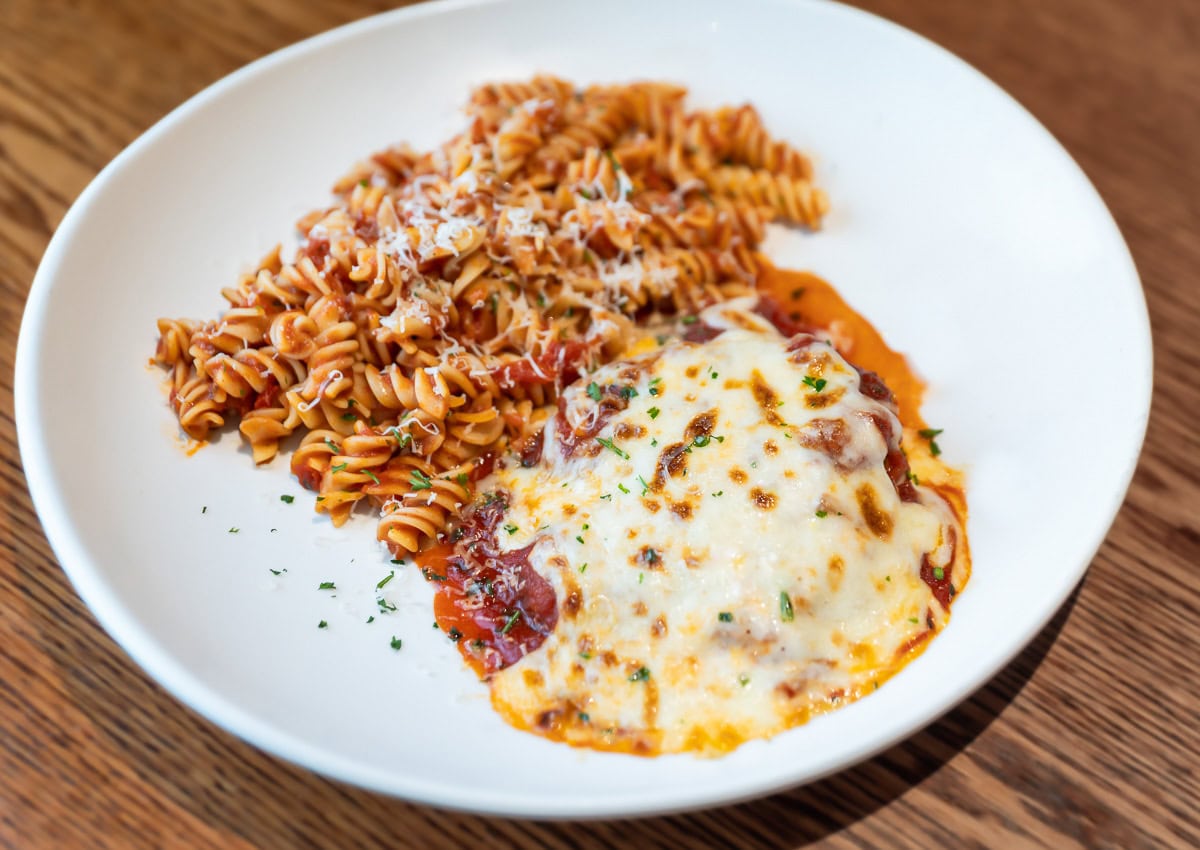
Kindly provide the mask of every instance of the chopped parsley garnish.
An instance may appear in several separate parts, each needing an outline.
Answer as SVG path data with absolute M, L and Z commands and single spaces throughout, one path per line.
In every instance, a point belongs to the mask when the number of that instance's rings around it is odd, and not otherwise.
M 380 484 L 380 480 L 375 473 L 369 470 L 362 470 L 363 474 L 367 475 L 376 485 Z
M 812 376 L 805 376 L 803 383 L 811 388 L 816 392 L 821 392 L 827 384 L 826 380 L 822 378 L 815 378 Z
M 631 385 L 627 385 L 620 388 L 620 395 L 622 398 L 627 400 L 637 396 L 638 392 L 636 388 Z
M 327 621 L 323 619 L 319 621 L 318 626 L 319 629 L 327 629 L 328 625 Z
M 231 527 L 228 531 L 228 533 L 233 534 L 239 533 L 240 529 L 241 528 L 235 527 Z
M 349 412 L 342 415 L 341 418 L 344 421 L 353 421 L 358 418 L 354 412 Z
M 461 486 L 467 486 L 469 479 L 467 473 L 458 473 L 455 478 L 456 482 Z
M 294 503 L 294 496 L 285 494 L 280 496 L 280 500 L 285 503 L 290 504 Z
M 652 420 L 657 418 L 661 412 L 659 408 L 655 407 L 651 407 L 648 411 L 648 414 Z
M 331 581 L 324 581 L 319 584 L 318 589 L 323 590 L 332 590 L 336 589 L 335 582 Z
M 643 477 L 639 475 L 638 480 L 642 487 L 642 495 L 643 497 L 649 492 L 650 486 Z
M 390 641 L 390 645 L 393 650 L 400 650 L 402 647 L 402 640 L 394 636 L 392 636 Z
M 397 607 L 393 604 L 387 601 L 384 597 L 380 596 L 376 600 L 380 610 L 383 613 L 393 612 L 397 610 Z
M 413 490 L 417 491 L 431 489 L 433 486 L 429 477 L 417 469 L 413 469 L 410 474 L 409 482 Z
M 269 571 L 273 574 L 277 576 L 282 574 L 283 570 L 277 570 L 269 567 Z
M 582 535 L 577 535 L 575 538 L 581 545 L 585 543 L 585 541 Z
M 712 441 L 710 436 L 701 434 L 695 437 L 692 444 L 697 447 L 705 447 Z
M 385 586 L 393 579 L 395 575 L 395 571 L 393 569 L 389 574 L 380 580 L 375 586 L 377 590 L 381 589 Z
M 458 642 L 463 636 L 462 632 L 455 627 L 451 627 L 447 634 L 451 641 Z
M 689 325 L 697 323 L 699 321 L 697 316 L 691 315 L 681 317 L 680 321 L 682 324 Z
M 645 558 L 646 562 L 651 564 L 656 563 L 659 559 L 658 553 L 652 548 L 647 548 L 645 551 Z
M 335 473 L 340 472 L 346 469 L 348 465 L 348 461 L 331 466 L 331 471 Z
M 634 682 L 639 682 L 648 680 L 650 677 L 650 671 L 644 666 L 642 666 L 629 676 L 629 681 Z
M 628 460 L 631 456 L 625 451 L 614 444 L 613 440 L 604 438 L 597 437 L 596 440 L 599 444 L 612 451 L 624 460 Z
M 720 622 L 724 622 L 728 623 L 733 621 L 733 616 L 731 612 L 720 612 L 718 615 L 718 619 Z
M 750 681 L 750 677 L 746 674 L 743 673 L 738 676 L 738 680 L 740 685 L 744 687 L 748 685 Z
M 584 573 L 586 570 L 588 566 L 589 565 L 585 562 L 580 566 L 579 571 L 580 573 Z
M 621 483 L 618 483 L 618 488 L 623 494 L 628 494 L 630 491 L 626 486 Z
M 365 622 L 368 624 L 373 623 L 375 619 L 374 615 L 370 615 Z
M 638 578 L 638 583 L 641 584 L 644 582 L 644 573 L 640 572 Z
M 723 490 L 721 490 L 710 494 L 714 497 L 719 497 L 723 495 Z
M 944 580 L 945 576 L 944 568 L 939 567 L 935 567 L 933 571 L 933 575 L 936 580 L 940 581 Z
M 786 622 L 794 621 L 794 611 L 792 602 L 789 595 L 786 591 L 781 591 L 779 597 L 779 603 L 781 615 L 781 619 Z
M 827 511 L 823 510 L 817 510 L 814 515 L 818 518 L 824 518 L 828 516 Z
M 327 446 L 332 452 L 336 453 L 340 451 L 339 447 L 329 438 L 324 438 L 324 442 Z
M 404 559 L 391 559 L 390 563 L 398 565 L 402 565 L 406 563 Z
M 207 506 L 202 506 L 202 514 L 205 514 L 207 511 Z
M 517 525 L 511 523 L 504 525 L 504 530 L 510 535 L 514 535 L 519 529 Z
M 514 626 L 521 615 L 521 611 L 517 609 L 510 612 L 506 617 L 505 623 L 500 632 L 501 635 L 506 635 Z
M 590 718 L 589 714 L 584 712 L 578 713 L 578 718 L 579 722 L 585 724 L 590 723 Z
M 916 617 L 911 617 L 907 619 L 909 620 L 909 622 L 913 624 L 918 624 L 920 620 Z
M 719 376 L 718 372 L 712 370 L 711 374 L 711 378 L 712 380 L 716 380 Z
M 930 452 L 933 457 L 939 456 L 941 452 L 940 448 L 934 438 L 943 433 L 944 429 L 925 428 L 918 431 L 918 434 L 929 441 L 930 447 Z
M 918 476 L 910 470 L 906 470 L 906 476 L 909 481 L 916 485 L 920 484 Z
M 595 381 L 589 383 L 586 389 L 587 395 L 595 401 L 599 402 L 602 397 L 602 393 L 601 389 Z

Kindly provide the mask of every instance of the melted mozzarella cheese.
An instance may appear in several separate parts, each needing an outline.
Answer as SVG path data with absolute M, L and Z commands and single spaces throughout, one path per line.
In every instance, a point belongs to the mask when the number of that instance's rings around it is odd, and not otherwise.
M 825 342 L 812 340 L 791 351 L 773 328 L 733 302 L 706 310 L 704 323 L 728 330 L 704 344 L 676 341 L 650 353 L 608 365 L 564 391 L 567 422 L 596 425 L 598 389 L 615 387 L 628 403 L 572 453 L 553 418 L 547 426 L 543 459 L 536 467 L 499 470 L 492 483 L 513 495 L 499 547 L 511 551 L 532 544 L 530 564 L 554 586 L 559 622 L 542 646 L 491 678 L 493 703 L 511 723 L 581 745 L 645 753 L 726 751 L 751 738 L 769 736 L 879 687 L 948 616 L 921 575 L 923 559 L 962 586 L 967 568 L 953 541 L 962 539 L 952 511 L 936 493 L 918 487 L 918 501 L 902 501 L 883 464 L 888 451 L 879 421 L 901 433 L 892 409 L 860 392 L 858 373 Z

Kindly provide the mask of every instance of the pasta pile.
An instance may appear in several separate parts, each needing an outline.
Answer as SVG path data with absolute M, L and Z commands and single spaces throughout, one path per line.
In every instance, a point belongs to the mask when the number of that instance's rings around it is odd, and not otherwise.
M 812 186 L 810 163 L 799 151 L 769 136 L 752 106 L 688 112 L 683 87 L 657 82 L 577 88 L 562 79 L 540 75 L 526 82 L 487 84 L 471 93 L 466 130 L 434 151 L 419 153 L 403 145 L 379 152 L 335 185 L 336 203 L 299 221 L 304 243 L 289 263 L 277 247 L 223 294 L 231 307 L 215 320 L 160 319 L 156 361 L 170 371 L 170 402 L 185 433 L 200 442 L 234 415 L 257 463 L 269 462 L 289 435 L 301 436 L 290 467 L 303 485 L 318 492 L 316 507 L 340 526 L 363 500 L 380 508 L 379 536 L 396 552 L 414 552 L 437 538 L 496 456 L 519 448 L 544 422 L 565 383 L 619 354 L 639 327 L 652 318 L 688 316 L 705 305 L 752 291 L 757 271 L 754 253 L 770 220 L 817 227 L 828 205 L 825 194 Z

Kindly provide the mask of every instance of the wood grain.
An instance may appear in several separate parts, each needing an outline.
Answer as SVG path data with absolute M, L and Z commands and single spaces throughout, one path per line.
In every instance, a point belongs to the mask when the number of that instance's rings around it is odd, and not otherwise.
M 1014 94 L 1067 146 L 1106 198 L 1131 247 L 1143 278 L 1155 335 L 1156 388 L 1147 444 L 1125 505 L 1077 594 L 1031 647 L 972 699 L 915 737 L 856 768 L 815 784 L 755 802 L 687 815 L 630 822 L 550 823 L 490 819 L 438 812 L 339 785 L 260 753 L 194 715 L 149 681 L 97 626 L 66 581 L 38 528 L 19 465 L 12 412 L 13 359 L 21 309 L 40 255 L 69 204 L 107 161 L 163 114 L 219 77 L 276 48 L 391 5 L 377 0 L 188 0 L 181 2 L 4 0 L 0 7 L 0 469 L 8 497 L 0 520 L 0 846 L 15 848 L 313 848 L 602 847 L 873 848 L 979 847 L 1148 848 L 1200 846 L 1200 670 L 1195 649 L 1200 633 L 1200 438 L 1194 425 L 1200 402 L 1200 5 L 1193 1 L 1028 0 L 983 4 L 914 0 L 867 0 L 861 4 L 950 48 Z

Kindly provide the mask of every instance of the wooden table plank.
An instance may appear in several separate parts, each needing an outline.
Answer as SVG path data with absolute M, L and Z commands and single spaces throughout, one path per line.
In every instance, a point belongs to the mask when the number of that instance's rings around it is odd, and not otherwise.
M 1077 594 L 1036 641 L 980 693 L 914 738 L 838 776 L 762 800 L 700 813 L 630 822 L 548 824 L 443 813 L 340 785 L 260 753 L 192 714 L 141 673 L 101 630 L 72 591 L 39 531 L 20 472 L 12 413 L 12 367 L 21 309 L 40 255 L 68 205 L 107 161 L 162 115 L 219 77 L 272 50 L 390 5 L 372 0 L 213 0 L 50 3 L 10 0 L 0 8 L 0 439 L 6 500 L 0 524 L 0 846 L 15 848 L 496 847 L 965 847 L 1144 848 L 1200 846 L 1200 678 L 1194 648 L 1200 635 L 1200 441 L 1194 419 L 1200 408 L 1200 130 L 1200 4 L 1187 0 L 1118 1 L 1022 0 L 992 4 L 941 3 L 936 0 L 866 0 L 860 4 L 946 45 L 1009 90 L 1059 138 L 1098 186 L 1128 240 L 1143 278 L 1155 335 L 1156 390 L 1146 448 L 1124 507 Z

